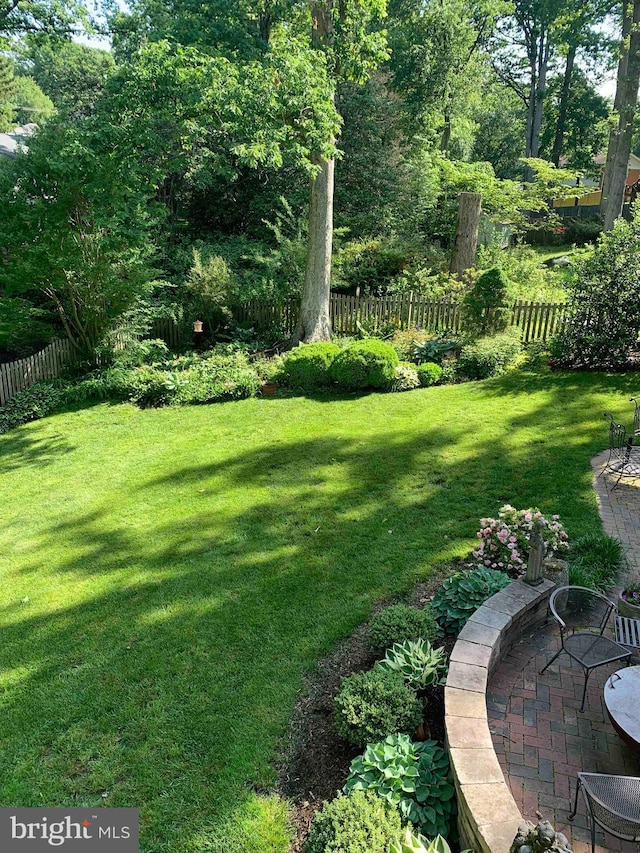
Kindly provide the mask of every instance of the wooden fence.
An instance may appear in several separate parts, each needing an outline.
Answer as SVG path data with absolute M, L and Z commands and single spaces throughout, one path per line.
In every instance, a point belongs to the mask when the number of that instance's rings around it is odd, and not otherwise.
M 63 368 L 70 360 L 72 356 L 72 346 L 68 340 L 55 340 L 41 351 L 21 360 L 0 364 L 0 405 L 4 405 L 16 393 L 29 387 L 39 380 L 55 378 L 60 375 Z
M 380 328 L 388 324 L 403 329 L 418 327 L 426 331 L 459 331 L 465 323 L 459 303 L 449 299 L 430 299 L 411 293 L 392 296 L 362 298 L 340 294 L 330 294 L 330 312 L 333 330 L 341 334 L 355 334 L 358 330 L 358 323 L 367 329 Z M 560 303 L 548 303 L 525 301 L 516 301 L 512 308 L 511 325 L 521 328 L 522 342 L 544 341 L 563 328 L 565 315 L 564 305 Z M 268 304 L 254 300 L 238 307 L 234 313 L 237 321 L 251 323 L 260 328 L 275 326 L 286 336 L 294 331 L 298 317 L 298 303 Z

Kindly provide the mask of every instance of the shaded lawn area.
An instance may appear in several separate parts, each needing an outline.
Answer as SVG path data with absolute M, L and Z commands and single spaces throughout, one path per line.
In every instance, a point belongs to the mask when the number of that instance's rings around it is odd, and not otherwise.
M 631 421 L 630 397 L 640 377 L 515 373 L 497 380 L 396 394 L 341 398 L 251 400 L 212 406 L 141 411 L 129 406 L 98 406 L 49 418 L 0 437 L 0 629 L 0 806 L 77 805 L 140 806 L 143 853 L 200 851 L 282 853 L 287 847 L 286 806 L 268 792 L 274 781 L 274 758 L 306 670 L 367 615 L 373 601 L 397 593 L 471 549 L 479 517 L 494 514 L 503 501 L 559 513 L 572 536 L 598 524 L 588 460 L 607 443 L 603 409 Z

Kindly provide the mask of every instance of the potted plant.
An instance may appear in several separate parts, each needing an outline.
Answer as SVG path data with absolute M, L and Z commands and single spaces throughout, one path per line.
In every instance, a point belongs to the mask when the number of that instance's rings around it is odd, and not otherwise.
M 280 360 L 276 358 L 262 360 L 258 366 L 257 364 L 259 374 L 261 381 L 261 386 L 262 394 L 268 396 L 273 396 L 276 392 L 278 388 L 278 379 L 281 365 Z
M 640 582 L 636 581 L 628 583 L 618 597 L 618 611 L 621 616 L 636 619 L 640 619 Z

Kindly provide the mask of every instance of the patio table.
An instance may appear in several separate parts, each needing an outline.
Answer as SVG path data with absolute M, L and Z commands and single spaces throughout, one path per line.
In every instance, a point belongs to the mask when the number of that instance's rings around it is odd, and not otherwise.
M 617 671 L 608 678 L 604 688 L 604 700 L 607 711 L 612 724 L 622 739 L 635 750 L 640 750 L 640 666 L 631 666 Z

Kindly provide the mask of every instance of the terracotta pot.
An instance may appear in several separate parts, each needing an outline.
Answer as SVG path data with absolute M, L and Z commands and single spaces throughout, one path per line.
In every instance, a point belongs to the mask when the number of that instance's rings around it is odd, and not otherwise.
M 277 383 L 273 382 L 262 382 L 262 394 L 264 395 L 271 396 L 275 395 L 278 387 Z
M 618 597 L 618 611 L 620 616 L 640 620 L 640 606 L 631 603 L 623 599 L 620 594 Z

